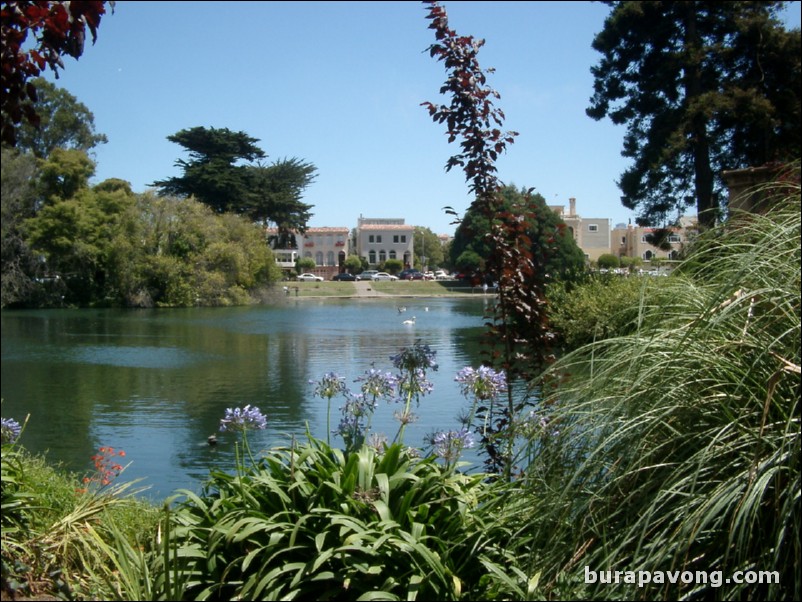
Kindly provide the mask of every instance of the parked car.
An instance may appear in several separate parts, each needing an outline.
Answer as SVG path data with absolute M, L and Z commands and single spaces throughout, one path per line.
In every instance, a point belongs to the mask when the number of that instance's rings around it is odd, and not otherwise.
M 315 275 L 311 273 L 302 273 L 297 278 L 298 281 L 314 281 L 321 282 L 324 280 L 322 277 Z
M 339 273 L 332 277 L 332 281 L 356 281 L 357 277 L 352 274 L 345 272 Z
M 407 269 L 399 272 L 398 278 L 402 280 L 423 280 L 425 275 L 418 270 L 414 269 Z
M 428 271 L 424 273 L 424 279 L 427 280 L 434 280 L 435 278 L 435 276 L 433 272 L 432 271 Z
M 393 281 L 398 280 L 398 277 L 385 272 L 378 272 L 371 277 L 371 280 L 376 281 Z
M 362 274 L 357 275 L 357 280 L 371 280 L 373 275 L 377 274 L 379 270 L 366 270 L 361 273 Z
M 448 274 L 443 270 L 437 270 L 434 274 L 434 278 L 437 280 L 444 280 L 449 279 L 451 278 L 449 274 Z

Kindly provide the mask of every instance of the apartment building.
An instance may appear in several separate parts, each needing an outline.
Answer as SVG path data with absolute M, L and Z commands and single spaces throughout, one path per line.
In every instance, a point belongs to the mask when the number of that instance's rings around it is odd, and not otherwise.
M 549 206 L 564 222 L 572 233 L 575 241 L 584 254 L 587 261 L 596 261 L 600 256 L 611 252 L 611 220 L 607 218 L 586 218 L 579 215 L 576 210 L 576 198 L 571 197 L 569 201 L 569 207 L 567 213 L 564 205 L 553 205 Z
M 401 260 L 405 268 L 413 266 L 414 248 L 414 226 L 405 224 L 405 220 L 400 218 L 365 218 L 360 215 L 357 227 L 353 234 L 353 246 L 356 253 L 367 261 L 370 266 L 374 267 L 389 259 L 396 259 Z
M 650 243 L 650 236 L 658 229 L 637 226 L 620 224 L 615 227 L 612 232 L 613 244 L 611 253 L 620 257 L 638 257 L 646 261 L 650 261 L 654 259 L 665 259 L 674 260 L 678 258 L 682 250 L 696 235 L 698 231 L 695 217 L 682 217 L 679 227 L 669 228 L 670 233 L 667 241 L 670 246 L 670 249 L 662 249 Z
M 278 265 L 284 270 L 294 270 L 297 259 L 302 258 L 310 258 L 315 261 L 316 267 L 313 271 L 325 278 L 329 278 L 338 272 L 340 267 L 344 262 L 350 250 L 349 229 L 345 227 L 317 227 L 308 229 L 304 234 L 295 234 L 296 247 L 282 249 L 274 248 L 272 250 Z M 268 227 L 266 234 L 269 241 L 277 235 L 277 229 Z

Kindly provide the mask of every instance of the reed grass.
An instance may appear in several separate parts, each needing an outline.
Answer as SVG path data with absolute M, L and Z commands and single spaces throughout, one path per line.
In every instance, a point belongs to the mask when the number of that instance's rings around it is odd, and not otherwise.
M 520 530 L 520 549 L 529 548 L 529 572 L 542 571 L 544 591 L 552 597 L 580 596 L 599 599 L 800 599 L 800 306 L 800 205 L 797 167 L 796 183 L 784 183 L 783 197 L 767 215 L 734 214 L 725 226 L 703 235 L 675 274 L 640 295 L 634 332 L 581 347 L 555 364 L 548 375 L 561 384 L 546 395 L 545 404 L 551 410 L 558 440 L 545 447 L 529 472 L 531 497 L 525 506 L 507 510 L 527 515 L 526 527 Z M 584 566 L 593 571 L 721 571 L 725 580 L 739 571 L 774 571 L 779 584 L 652 584 L 642 588 L 629 584 L 584 584 Z

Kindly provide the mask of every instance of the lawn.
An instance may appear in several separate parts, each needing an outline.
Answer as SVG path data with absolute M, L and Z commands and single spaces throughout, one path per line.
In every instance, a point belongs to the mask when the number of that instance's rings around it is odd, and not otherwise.
M 438 296 L 445 295 L 482 294 L 480 287 L 473 288 L 465 285 L 458 281 L 377 281 L 369 283 L 370 288 L 379 293 L 397 296 Z M 281 283 L 279 291 L 285 287 L 289 297 L 346 297 L 357 296 L 357 290 L 354 282 L 336 282 L 332 281 L 316 282 L 301 282 L 292 281 Z
M 357 293 L 354 282 L 338 282 L 334 281 L 314 282 L 291 281 L 289 282 L 281 283 L 281 287 L 286 287 L 289 292 L 289 297 L 308 297 L 312 296 L 339 297 L 355 296 Z
M 432 296 L 458 294 L 471 294 L 472 290 L 470 286 L 464 286 L 460 281 L 420 281 L 401 280 L 397 281 L 382 281 L 372 282 L 371 286 L 378 292 L 386 294 L 402 296 L 409 295 Z M 476 289 L 476 292 L 481 293 L 481 289 Z

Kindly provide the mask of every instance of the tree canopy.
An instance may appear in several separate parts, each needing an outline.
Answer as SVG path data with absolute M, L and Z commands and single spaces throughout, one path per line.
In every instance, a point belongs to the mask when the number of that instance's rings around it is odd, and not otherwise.
M 497 209 L 499 213 L 517 216 L 526 221 L 524 232 L 529 242 L 531 252 L 537 257 L 546 277 L 550 280 L 573 279 L 584 271 L 584 256 L 564 223 L 555 212 L 548 207 L 542 195 L 530 193 L 511 185 L 501 188 Z M 470 271 L 485 272 L 489 267 L 485 262 L 493 251 L 491 234 L 492 224 L 486 213 L 477 210 L 473 205 L 466 213 L 456 231 L 450 250 L 450 262 L 458 269 Z M 489 274 L 492 278 L 497 279 L 497 274 Z
M 39 116 L 38 126 L 23 122 L 18 128 L 16 148 L 21 151 L 27 151 L 39 158 L 46 158 L 55 148 L 72 149 L 88 151 L 100 144 L 108 142 L 106 136 L 96 132 L 93 113 L 71 93 L 54 85 L 43 78 L 37 78 L 32 81 L 37 90 L 37 98 L 33 106 Z
M 614 123 L 627 125 L 622 155 L 635 161 L 619 179 L 623 205 L 639 212 L 638 222 L 642 225 L 657 225 L 693 206 L 703 227 L 713 226 L 725 202 L 724 184 L 720 177 L 721 171 L 797 159 L 800 151 L 800 31 L 785 31 L 776 16 L 784 2 L 718 2 L 624 1 L 606 3 L 612 8 L 602 31 L 595 37 L 592 47 L 603 55 L 599 63 L 591 69 L 595 82 L 588 115 L 598 120 L 608 116 Z
M 301 201 L 304 191 L 315 178 L 316 166 L 296 158 L 279 160 L 268 166 L 257 162 L 267 156 L 256 144 L 260 141 L 242 132 L 234 132 L 228 129 L 196 127 L 182 130 L 167 139 L 182 146 L 189 152 L 189 160 L 178 159 L 176 165 L 183 170 L 183 175 L 154 182 L 161 195 L 173 195 L 181 197 L 194 197 L 217 213 L 235 213 L 265 224 L 273 221 L 282 233 L 293 230 L 303 232 L 310 217 L 311 206 Z

